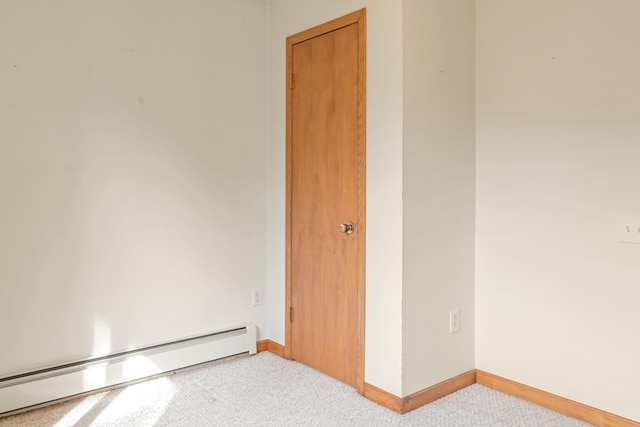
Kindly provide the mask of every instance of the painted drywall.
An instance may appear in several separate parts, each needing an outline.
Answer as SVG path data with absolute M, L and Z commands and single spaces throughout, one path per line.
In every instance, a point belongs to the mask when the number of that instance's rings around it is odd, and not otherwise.
M 475 0 L 403 0 L 403 348 L 403 397 L 475 368 L 474 348 L 475 156 Z M 449 331 L 449 310 L 460 309 L 462 323 L 460 331 L 451 335 Z
M 366 262 L 367 267 L 365 381 L 399 396 L 402 392 L 401 377 L 402 332 L 401 328 L 402 264 L 402 2 L 378 0 L 334 0 L 326 1 L 270 0 L 269 119 L 269 215 L 268 219 L 269 237 L 268 266 L 269 298 L 269 333 L 272 340 L 284 344 L 285 282 L 284 273 L 285 161 L 285 41 L 288 36 L 362 8 L 367 7 L 367 229 Z
M 543 0 L 539 1 L 485 0 L 477 3 L 477 202 L 476 367 L 640 422 L 640 339 L 640 311 L 636 308 L 640 297 L 640 245 L 617 243 L 613 220 L 619 215 L 640 215 L 640 169 L 636 160 L 640 157 L 640 56 L 638 52 L 640 3 L 634 0 Z
M 253 321 L 263 334 L 266 329 L 266 306 L 251 308 L 250 288 L 266 284 L 266 120 L 267 4 L 257 0 L 123 1 L 93 2 L 66 0 L 52 2 L 28 0 L 0 3 L 0 272 L 0 342 L 0 376 L 91 356 L 198 334 Z

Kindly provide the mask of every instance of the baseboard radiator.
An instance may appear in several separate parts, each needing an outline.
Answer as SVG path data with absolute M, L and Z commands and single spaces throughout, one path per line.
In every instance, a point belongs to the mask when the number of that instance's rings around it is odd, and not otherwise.
M 256 354 L 256 329 L 254 324 L 248 324 L 243 326 L 208 334 L 88 359 L 11 376 L 0 379 L 0 415 L 6 415 L 76 395 L 168 373 L 195 365 L 243 353 Z

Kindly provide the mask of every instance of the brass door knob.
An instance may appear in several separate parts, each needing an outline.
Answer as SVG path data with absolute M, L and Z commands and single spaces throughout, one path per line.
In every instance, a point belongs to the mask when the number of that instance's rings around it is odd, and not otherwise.
M 348 234 L 352 234 L 354 231 L 354 227 L 353 223 L 349 222 L 350 223 L 346 223 L 340 224 L 339 228 L 341 233 Z

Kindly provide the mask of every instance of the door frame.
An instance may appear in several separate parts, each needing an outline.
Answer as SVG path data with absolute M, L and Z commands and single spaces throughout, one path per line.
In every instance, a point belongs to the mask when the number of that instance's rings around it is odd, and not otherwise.
M 294 45 L 353 24 L 358 24 L 357 127 L 357 212 L 356 216 L 358 253 L 357 258 L 357 311 L 356 388 L 361 395 L 364 390 L 365 339 L 365 241 L 366 228 L 365 223 L 366 199 L 366 9 L 362 9 L 293 35 L 286 39 L 286 178 L 285 243 L 286 250 L 285 263 L 285 342 L 284 357 L 291 360 L 291 347 L 292 331 L 291 327 L 292 257 L 292 151 L 292 91 L 290 87 L 293 61 L 292 54 Z

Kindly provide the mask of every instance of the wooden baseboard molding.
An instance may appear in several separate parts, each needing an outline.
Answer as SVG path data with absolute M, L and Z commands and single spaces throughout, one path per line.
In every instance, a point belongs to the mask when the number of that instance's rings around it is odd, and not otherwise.
M 544 391 L 479 370 L 472 370 L 415 393 L 404 398 L 401 398 L 367 383 L 364 384 L 363 393 L 364 397 L 399 414 L 407 413 L 443 397 L 476 383 L 541 406 L 600 427 L 640 427 L 640 423 Z M 257 343 L 257 352 L 268 351 L 284 358 L 284 346 L 270 340 L 262 340 Z
M 476 371 L 472 370 L 417 392 L 408 396 L 403 399 L 403 406 L 404 412 L 409 412 L 420 407 L 460 390 L 475 383 L 476 383 Z
M 403 398 L 398 397 L 394 395 L 369 384 L 365 384 L 363 393 L 365 397 L 381 405 L 398 413 L 403 414 L 414 410 L 443 397 L 475 383 L 476 381 L 476 371 L 472 370 L 412 394 Z
M 268 340 L 262 340 L 257 342 L 257 352 L 268 351 L 276 355 L 284 358 L 284 346 L 273 341 L 266 339 Z
M 363 396 L 368 399 L 376 403 L 400 414 L 404 413 L 403 410 L 403 405 L 402 398 L 398 397 L 391 393 L 385 391 L 365 382 L 363 390 Z
M 600 427 L 640 427 L 640 423 L 570 400 L 541 390 L 506 379 L 486 372 L 477 370 L 476 373 L 476 382 L 482 385 L 555 411 Z

